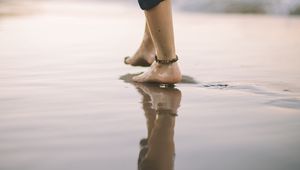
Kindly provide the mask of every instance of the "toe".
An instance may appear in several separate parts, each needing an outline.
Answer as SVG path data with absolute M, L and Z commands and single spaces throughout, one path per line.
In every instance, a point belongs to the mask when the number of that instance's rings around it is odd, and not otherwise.
M 145 73 L 141 73 L 141 74 L 133 77 L 132 80 L 136 82 L 140 82 L 138 83 L 143 82 L 144 82 L 144 78 L 143 74 Z
M 132 76 L 132 80 L 135 82 L 139 82 L 140 78 L 139 76 L 134 76 L 133 78 Z
M 131 57 L 128 56 L 124 58 L 124 62 L 125 64 L 129 64 L 127 60 Z

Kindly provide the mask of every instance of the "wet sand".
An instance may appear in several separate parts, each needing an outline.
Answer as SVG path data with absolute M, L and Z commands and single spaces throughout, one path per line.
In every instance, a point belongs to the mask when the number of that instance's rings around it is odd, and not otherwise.
M 132 54 L 140 43 L 143 32 L 144 20 L 143 13 L 136 7 L 109 3 L 36 3 L 37 10 L 33 14 L 17 16 L 0 16 L 0 170 L 24 170 L 107 169 L 111 170 L 124 169 L 155 169 L 222 170 L 298 170 L 300 166 L 300 86 L 300 18 L 252 15 L 215 15 L 175 12 L 175 25 L 176 43 L 185 80 L 173 88 L 161 88 L 157 86 L 131 83 L 130 77 L 134 74 L 144 71 L 143 67 L 131 67 L 123 64 L 123 57 Z

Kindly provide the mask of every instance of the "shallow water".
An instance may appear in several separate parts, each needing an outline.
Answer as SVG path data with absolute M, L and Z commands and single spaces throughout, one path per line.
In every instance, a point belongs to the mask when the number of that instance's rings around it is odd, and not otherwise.
M 157 166 L 149 169 L 180 169 L 197 170 L 201 169 L 228 170 L 298 170 L 300 154 L 300 92 L 299 88 L 300 74 L 299 50 L 300 38 L 300 19 L 262 16 L 214 15 L 206 15 L 183 13 L 175 13 L 175 28 L 178 52 L 185 80 L 174 88 L 162 88 L 130 82 L 130 75 L 143 71 L 146 68 L 133 68 L 122 64 L 123 56 L 132 54 L 140 41 L 143 31 L 143 15 L 138 9 L 114 4 L 77 4 L 41 3 L 35 14 L 10 17 L 0 17 L 0 170 L 105 169 L 145 169 L 149 166 Z

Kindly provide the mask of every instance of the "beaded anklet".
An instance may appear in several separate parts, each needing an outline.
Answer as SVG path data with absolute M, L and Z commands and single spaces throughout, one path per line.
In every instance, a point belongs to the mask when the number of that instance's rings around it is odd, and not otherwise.
M 168 65 L 174 63 L 178 61 L 178 57 L 177 54 L 175 59 L 167 60 L 162 60 L 158 59 L 158 58 L 155 54 L 155 61 L 160 64 Z

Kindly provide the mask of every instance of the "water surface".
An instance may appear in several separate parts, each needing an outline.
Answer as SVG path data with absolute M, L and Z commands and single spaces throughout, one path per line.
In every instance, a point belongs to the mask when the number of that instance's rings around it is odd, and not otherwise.
M 298 170 L 300 166 L 300 108 L 299 68 L 300 20 L 296 18 L 273 17 L 269 16 L 210 15 L 183 13 L 175 13 L 175 28 L 177 47 L 184 76 L 184 81 L 173 88 L 164 89 L 154 86 L 130 83 L 130 75 L 143 71 L 145 68 L 133 68 L 123 64 L 123 57 L 132 54 L 140 42 L 143 31 L 144 19 L 140 9 L 108 3 L 102 4 L 87 3 L 63 4 L 54 2 L 39 4 L 34 14 L 26 15 L 0 17 L 0 170 L 15 170 L 116 169 L 149 169 L 228 170 Z

